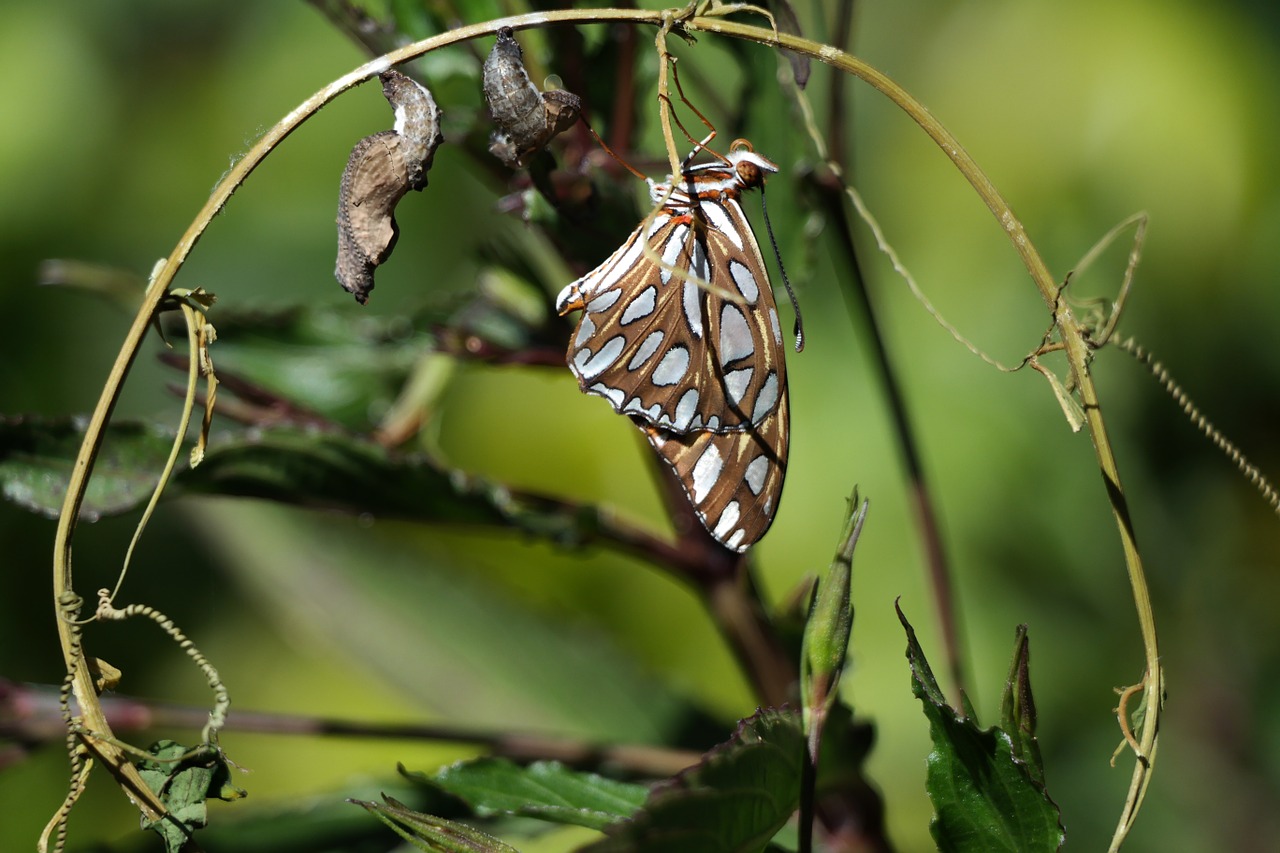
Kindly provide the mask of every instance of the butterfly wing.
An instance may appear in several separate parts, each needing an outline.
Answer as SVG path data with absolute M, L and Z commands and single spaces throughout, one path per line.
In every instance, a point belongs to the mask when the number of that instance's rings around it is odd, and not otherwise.
M 785 478 L 789 445 L 789 404 L 785 388 L 774 411 L 758 426 L 751 426 L 739 431 L 715 433 L 706 430 L 680 435 L 664 431 L 646 423 L 641 426 L 652 446 L 674 472 L 704 527 L 725 547 L 740 553 L 763 537 L 773 522 Z
M 787 387 L 778 313 L 755 238 L 735 199 L 701 200 L 699 217 L 678 208 L 664 208 L 647 228 L 642 224 L 608 260 L 563 290 L 557 300 L 557 311 L 583 310 L 567 359 L 584 392 L 607 398 L 616 410 L 672 432 L 741 430 L 760 423 L 775 410 Z M 733 294 L 734 300 L 724 298 L 718 290 Z

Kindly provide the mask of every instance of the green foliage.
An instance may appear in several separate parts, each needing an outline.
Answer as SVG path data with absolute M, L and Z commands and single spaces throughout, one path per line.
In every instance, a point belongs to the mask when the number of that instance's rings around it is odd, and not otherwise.
M 913 692 L 920 699 L 929 723 L 934 747 L 928 758 L 928 789 L 936 814 L 930 830 L 943 853 L 982 853 L 992 851 L 1057 851 L 1065 839 L 1058 809 L 1043 787 L 1044 774 L 1035 745 L 1033 714 L 1011 714 L 1005 723 L 1013 726 L 1014 735 L 997 727 L 982 730 L 970 708 L 962 716 L 949 705 L 937 683 L 910 624 L 899 609 L 899 617 L 908 636 L 907 657 L 911 667 Z M 1030 686 L 1025 664 L 1025 629 L 1020 629 L 1014 665 L 1019 674 L 1016 689 L 1024 709 L 1030 707 Z
M 660 851 L 711 853 L 763 850 L 798 808 L 805 741 L 798 713 L 782 710 L 763 710 L 741 723 L 732 738 L 704 755 L 699 763 L 649 788 L 570 770 L 556 762 L 538 762 L 524 768 L 506 760 L 484 758 L 455 765 L 426 778 L 429 784 L 463 801 L 478 817 L 519 816 L 604 830 L 607 838 L 580 848 L 585 853 Z M 417 815 L 433 828 L 444 818 Z
M 593 536 L 594 510 L 515 494 L 499 485 L 443 468 L 423 454 L 395 454 L 363 438 L 339 433 L 318 433 L 294 427 L 280 427 L 224 440 L 211 447 L 199 467 L 176 471 L 172 481 L 173 494 L 197 494 L 254 498 L 318 509 L 330 509 L 439 524 L 515 526 L 562 543 L 578 542 Z M 75 419 L 10 419 L 0 423 L 0 480 L 7 498 L 32 511 L 55 517 L 60 510 L 68 475 L 80 443 L 83 423 Z M 100 457 L 83 515 L 93 518 L 130 512 L 145 503 L 155 485 L 150 473 L 160 467 L 173 439 L 160 427 L 134 423 L 113 423 L 107 430 L 108 450 Z
M 223 756 L 203 747 L 188 755 L 188 747 L 174 741 L 159 741 L 150 750 L 155 759 L 138 762 L 140 776 L 168 808 L 168 815 L 160 820 L 144 823 L 144 827 L 162 836 L 167 852 L 174 853 L 185 849 L 193 831 L 204 827 L 208 821 L 206 799 L 234 800 L 246 796 L 243 790 L 231 784 L 229 767 Z
M 419 849 L 433 853 L 517 853 L 516 849 L 481 831 L 461 823 L 413 811 L 394 799 L 388 798 L 384 804 L 361 801 L 354 802 L 375 815 L 400 835 Z
M 67 418 L 0 417 L 0 483 L 5 498 L 29 510 L 55 519 L 60 512 L 72 466 L 83 437 L 84 420 Z M 146 502 L 155 486 L 155 472 L 162 468 L 172 444 L 172 435 L 153 425 L 134 423 L 113 426 L 111 438 L 95 463 L 95 476 L 90 483 L 81 511 L 82 517 L 93 519 L 125 512 Z
M 659 853 L 723 853 L 762 850 L 789 819 L 799 805 L 801 776 L 804 759 L 804 735 L 799 715 L 790 711 L 766 709 L 741 722 L 732 739 L 708 753 L 698 765 L 653 788 L 640 812 L 631 819 L 607 828 L 608 838 L 583 849 L 591 853 Z
M 466 803 L 478 817 L 504 815 L 534 817 L 551 822 L 603 829 L 616 821 L 629 818 L 644 803 L 648 791 L 645 786 L 617 781 L 597 774 L 575 772 L 556 762 L 536 762 L 523 768 L 506 759 L 484 758 L 449 766 L 431 777 L 432 783 Z

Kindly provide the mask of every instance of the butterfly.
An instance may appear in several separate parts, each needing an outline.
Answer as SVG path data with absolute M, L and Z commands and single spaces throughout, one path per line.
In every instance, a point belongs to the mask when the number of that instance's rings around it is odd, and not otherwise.
M 757 242 L 738 201 L 744 190 L 762 187 L 766 176 L 779 168 L 740 139 L 720 161 L 682 167 L 679 181 L 649 182 L 651 196 L 658 207 L 606 261 L 562 290 L 555 303 L 559 314 L 583 310 L 566 358 L 583 392 L 606 398 L 617 412 L 631 416 L 677 477 L 707 530 L 726 547 L 741 552 L 761 538 L 773 521 L 785 476 L 789 438 L 789 409 L 782 334 L 777 308 Z

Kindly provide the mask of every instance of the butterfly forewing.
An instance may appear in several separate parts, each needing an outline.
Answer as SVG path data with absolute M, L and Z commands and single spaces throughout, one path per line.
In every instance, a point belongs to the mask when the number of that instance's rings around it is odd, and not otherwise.
M 642 428 L 653 447 L 675 473 L 705 528 L 719 541 L 732 550 L 741 552 L 764 536 L 772 523 L 778 506 L 785 477 L 789 444 L 788 401 L 784 392 L 775 411 L 758 426 L 752 426 L 740 431 L 719 433 L 703 431 L 678 435 L 642 423 Z
M 701 174 L 724 182 L 727 188 L 715 198 L 702 197 L 696 211 L 685 192 L 674 193 L 649 225 L 642 224 L 618 251 L 593 271 L 563 289 L 557 302 L 557 311 L 583 310 L 567 359 L 584 392 L 604 397 L 618 410 L 672 432 L 741 430 L 749 424 L 759 424 L 776 408 L 786 383 L 778 312 L 755 239 L 737 201 L 729 170 L 701 168 Z M 666 188 L 655 184 L 655 195 Z

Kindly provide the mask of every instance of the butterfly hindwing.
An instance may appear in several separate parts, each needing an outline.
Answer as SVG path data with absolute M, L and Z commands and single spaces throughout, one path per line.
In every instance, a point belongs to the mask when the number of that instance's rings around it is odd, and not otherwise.
M 666 432 L 646 424 L 641 427 L 652 446 L 675 473 L 705 528 L 726 547 L 740 553 L 760 539 L 771 526 L 778 506 L 785 477 L 789 445 L 788 400 L 784 392 L 776 410 L 758 427 L 752 426 L 740 431 L 718 433 L 703 431 L 681 435 Z

